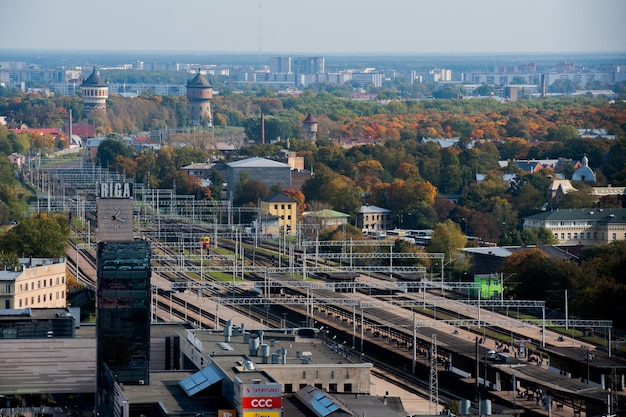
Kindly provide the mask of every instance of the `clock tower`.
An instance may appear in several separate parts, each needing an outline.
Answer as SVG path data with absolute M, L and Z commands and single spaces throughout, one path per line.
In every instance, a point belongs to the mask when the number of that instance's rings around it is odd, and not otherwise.
M 98 192 L 97 209 L 98 228 L 97 235 L 99 241 L 133 241 L 133 190 L 132 183 L 124 182 L 100 183 Z

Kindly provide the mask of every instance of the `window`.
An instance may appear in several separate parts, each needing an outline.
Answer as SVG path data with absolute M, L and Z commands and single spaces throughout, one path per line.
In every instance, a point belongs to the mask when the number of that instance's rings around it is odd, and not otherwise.
M 24 300 L 26 308 L 28 305 L 28 298 L 26 298 Z
M 6 294 L 11 294 L 12 290 L 11 292 L 11 284 L 6 284 L 5 289 Z
M 38 285 L 37 288 L 41 288 L 41 281 L 38 281 Z
M 332 379 L 334 379 L 335 378 L 335 374 L 334 370 L 331 370 L 330 377 Z
M 47 282 L 44 278 L 43 283 L 44 289 L 46 286 Z
M 19 307 L 22 307 L 22 299 L 19 299 Z
M 49 283 L 50 287 L 51 286 L 53 285 L 53 281 L 52 278 L 50 278 Z
M 284 210 L 285 209 L 285 205 L 283 204 L 281 204 L 281 210 Z
M 315 383 L 314 386 L 319 389 L 321 390 L 323 389 L 323 385 L 320 383 Z
M 5 300 L 5 309 L 10 309 L 11 307 L 11 305 L 10 300 Z
M 46 294 L 43 294 L 43 302 L 46 302 Z
M 344 390 L 342 391 L 347 392 L 352 392 L 352 384 L 350 383 L 345 383 L 344 386 Z
M 291 217 L 293 216 L 289 215 L 287 217 L 288 220 L 291 220 Z
M 335 383 L 330 383 L 329 386 L 329 391 L 332 392 L 337 392 L 337 384 Z
M 275 211 L 276 210 L 278 210 L 278 206 L 276 203 L 274 206 Z
M 34 282 L 31 282 L 31 290 L 35 289 L 34 288 Z
M 65 278 L 63 275 L 61 278 L 61 283 L 64 284 L 65 284 Z
M 614 242 L 617 238 L 617 235 L 618 234 L 614 233 L 612 235 L 612 239 Z
M 41 303 L 41 297 L 39 294 L 37 298 L 37 303 Z
M 31 297 L 31 305 L 35 304 L 34 303 L 34 297 Z
M 302 374 L 302 379 L 306 379 L 306 371 L 303 371 Z
M 293 385 L 291 384 L 285 384 L 284 390 L 285 388 L 285 393 L 292 393 L 293 391 Z
M 305 388 L 307 385 L 306 383 L 303 383 L 299 384 L 299 389 Z
M 567 233 L 567 239 L 570 240 L 571 240 L 571 233 Z
M 65 298 L 65 291 L 61 291 L 61 298 Z

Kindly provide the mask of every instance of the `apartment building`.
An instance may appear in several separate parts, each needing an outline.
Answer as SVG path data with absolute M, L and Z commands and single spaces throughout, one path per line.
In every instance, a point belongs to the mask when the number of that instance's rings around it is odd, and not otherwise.
M 293 234 L 297 232 L 298 217 L 297 202 L 293 199 L 282 193 L 277 193 L 260 201 L 260 220 L 264 234 L 276 234 L 280 233 Z M 272 222 L 270 218 L 275 218 L 278 222 Z M 271 223 L 275 223 L 275 227 L 271 227 Z
M 35 258 L 20 258 L 18 268 L 14 270 L 6 270 L 0 271 L 0 308 L 7 309 L 40 308 L 59 308 L 66 307 L 66 263 L 64 258 L 53 259 Z
M 389 230 L 393 228 L 392 215 L 392 211 L 387 209 L 382 208 L 375 206 L 362 206 L 357 213 L 357 227 L 360 227 L 364 233 Z
M 603 209 L 591 208 L 583 209 L 564 209 L 545 212 L 523 218 L 523 229 L 526 230 L 544 227 L 552 232 L 558 244 L 575 245 L 580 244 L 585 245 L 604 244 L 619 240 L 626 240 L 626 209 L 620 208 Z

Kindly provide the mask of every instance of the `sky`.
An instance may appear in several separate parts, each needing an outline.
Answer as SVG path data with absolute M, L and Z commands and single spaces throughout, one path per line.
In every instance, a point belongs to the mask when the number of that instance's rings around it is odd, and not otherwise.
M 184 52 L 342 54 L 558 53 L 626 52 L 626 0 L 304 0 L 63 0 L 0 0 L 0 49 Z

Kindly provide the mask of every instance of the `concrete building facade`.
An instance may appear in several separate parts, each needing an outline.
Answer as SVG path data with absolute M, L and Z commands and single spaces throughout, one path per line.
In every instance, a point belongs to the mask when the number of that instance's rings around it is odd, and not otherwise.
M 260 201 L 260 211 L 262 219 L 268 216 L 276 217 L 278 221 L 277 224 L 279 230 L 271 231 L 267 230 L 267 228 L 263 228 L 263 232 L 275 234 L 282 232 L 288 234 L 293 234 L 297 232 L 298 217 L 297 202 L 293 199 L 282 193 L 277 193 Z
M 366 233 L 388 230 L 393 228 L 392 214 L 391 210 L 386 209 L 375 206 L 371 206 L 362 206 L 357 213 L 357 227 L 361 228 Z
M 227 186 L 228 188 L 227 193 L 228 199 L 232 198 L 243 173 L 247 173 L 249 179 L 261 181 L 269 187 L 280 184 L 285 188 L 291 188 L 291 167 L 287 164 L 259 157 L 255 157 L 233 162 L 227 164 L 226 173 Z
M 66 263 L 64 258 L 52 259 L 30 258 L 21 258 L 17 270 L 6 270 L 0 271 L 0 308 L 7 309 L 40 308 L 53 308 L 66 307 Z
M 626 209 L 620 208 L 604 209 L 587 208 L 583 209 L 568 209 L 549 211 L 523 218 L 523 229 L 526 230 L 544 227 L 552 232 L 558 244 L 575 245 L 580 244 L 585 245 L 604 244 L 619 240 L 626 240 Z

